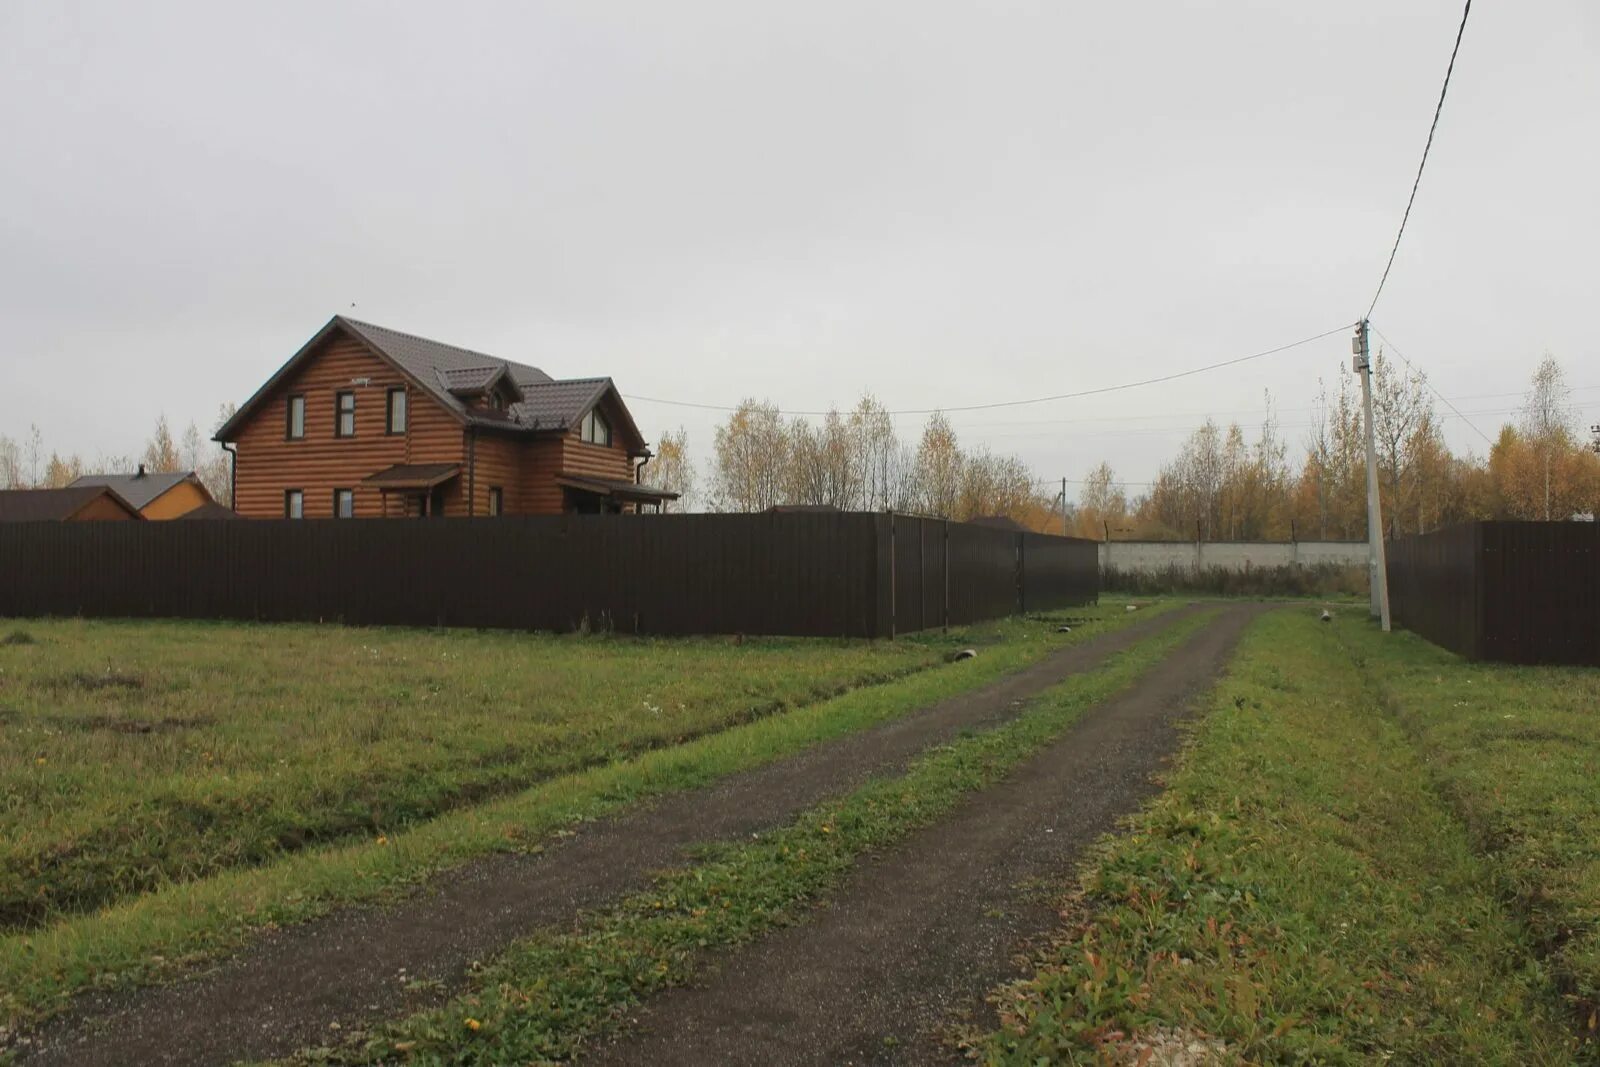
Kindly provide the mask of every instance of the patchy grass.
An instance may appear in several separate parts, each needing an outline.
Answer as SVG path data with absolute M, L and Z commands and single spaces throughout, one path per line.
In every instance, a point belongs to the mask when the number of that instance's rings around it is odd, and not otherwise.
M 1057 619 L 1011 620 L 967 632 L 919 638 L 920 654 L 936 659 L 952 644 L 984 646 L 978 659 L 911 674 L 889 684 L 863 687 L 821 702 L 544 781 L 526 790 L 480 802 L 398 830 L 309 845 L 254 867 L 229 869 L 191 881 L 170 882 L 95 913 L 63 918 L 45 927 L 0 938 L 0 1025 L 22 1026 L 57 1012 L 71 994 L 84 989 L 118 987 L 168 978 L 189 964 L 236 949 L 262 928 L 312 919 L 342 905 L 383 900 L 442 870 L 490 852 L 536 849 L 549 835 L 576 821 L 600 817 L 646 799 L 689 788 L 777 759 L 813 744 L 897 717 L 959 692 L 974 689 L 1061 647 L 1090 639 L 1176 605 L 1160 604 L 1129 615 L 1120 602 L 1072 611 L 1073 633 L 1056 634 Z
M 0 652 L 0 705 L 8 708 L 0 768 L 0 929 L 35 926 L 57 915 L 96 908 L 167 883 L 257 863 L 316 842 L 382 833 L 556 775 L 679 741 L 930 667 L 939 661 L 940 642 L 927 639 L 871 643 L 865 641 L 586 638 L 513 633 L 169 622 L 38 621 L 29 625 L 35 643 Z
M 544 930 L 516 943 L 473 978 L 474 989 L 439 1008 L 410 1017 L 349 1048 L 309 1050 L 294 1058 L 299 1062 L 390 1063 L 402 1054 L 409 1064 L 493 1064 L 543 1062 L 570 1057 L 596 1036 L 616 1027 L 627 1009 L 654 991 L 686 982 L 706 962 L 706 952 L 747 942 L 778 925 L 795 922 L 806 904 L 837 884 L 861 854 L 887 846 L 946 814 L 966 795 L 997 780 L 1055 738 L 1084 712 L 1127 686 L 1210 620 L 1204 613 L 1185 620 L 1038 697 L 1017 720 L 929 751 L 900 776 L 876 779 L 846 797 L 810 808 L 789 826 L 745 843 L 709 846 L 700 865 L 660 876 L 651 888 L 581 920 L 573 930 Z
M 1469 663 L 1410 634 L 1383 635 L 1358 626 L 1340 630 L 1380 700 L 1393 713 L 1423 756 L 1431 776 L 1487 857 L 1496 886 L 1524 922 L 1566 1001 L 1574 1028 L 1593 1045 L 1600 1030 L 1600 717 L 1600 670 L 1580 668 L 1531 668 Z
M 996 995 L 1003 1026 L 973 1043 L 986 1063 L 1139 1062 L 1147 1050 L 1196 1047 L 1225 1061 L 1285 1063 L 1567 1063 L 1576 1053 L 1554 989 L 1533 954 L 1524 929 L 1497 894 L 1494 865 L 1476 851 L 1473 837 L 1430 784 L 1428 765 L 1365 685 L 1343 642 L 1368 647 L 1367 624 L 1352 611 L 1326 627 L 1308 610 L 1272 614 L 1251 631 L 1165 791 L 1121 835 L 1105 842 L 1063 907 L 1064 928 L 1037 960 L 1037 972 Z M 1397 665 L 1434 661 L 1426 679 L 1460 670 L 1405 637 L 1387 642 Z

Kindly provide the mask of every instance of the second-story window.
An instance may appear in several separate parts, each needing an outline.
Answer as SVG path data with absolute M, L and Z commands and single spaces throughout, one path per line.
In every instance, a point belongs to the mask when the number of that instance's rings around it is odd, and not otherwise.
M 286 437 L 291 440 L 304 438 L 305 434 L 305 396 L 292 394 L 288 399 L 286 430 Z
M 406 434 L 408 413 L 407 400 L 407 391 L 402 387 L 388 389 L 387 396 L 387 434 Z
M 581 440 L 609 447 L 611 441 L 611 430 L 604 417 L 596 410 L 592 410 L 583 417 L 581 425 Z
M 344 391 L 336 393 L 336 436 L 343 437 L 353 437 L 355 433 L 355 392 Z

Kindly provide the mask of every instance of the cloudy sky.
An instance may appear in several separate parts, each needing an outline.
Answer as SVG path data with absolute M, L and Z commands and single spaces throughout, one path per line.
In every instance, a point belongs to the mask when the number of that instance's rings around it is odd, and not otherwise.
M 1405 203 L 1461 11 L 1457 0 L 1086 3 L 401 3 L 141 4 L 15 0 L 0 6 L 0 432 L 16 438 L 36 423 L 49 446 L 91 454 L 133 452 L 159 413 L 208 426 L 222 401 L 241 401 L 335 312 L 536 364 L 558 376 L 611 374 L 627 395 L 726 405 L 752 395 L 797 410 L 849 405 L 866 390 L 894 409 L 953 407 L 1095 388 L 1252 353 L 1353 322 L 1369 303 Z M 1587 422 L 1600 421 L 1600 184 L 1600 7 L 1591 0 L 1524 0 L 1475 8 L 1416 210 L 1374 323 L 1491 434 L 1546 350 L 1563 361 Z M 1042 479 L 1077 478 L 1103 457 L 1131 482 L 1143 481 L 1206 415 L 1258 424 L 1267 390 L 1298 441 L 1318 385 L 1349 361 L 1344 333 L 1237 368 L 1108 396 L 953 416 L 963 439 L 1023 456 Z M 704 457 L 717 413 L 637 399 L 632 406 L 647 435 L 682 424 Z M 1460 420 L 1449 420 L 1452 445 L 1485 447 Z

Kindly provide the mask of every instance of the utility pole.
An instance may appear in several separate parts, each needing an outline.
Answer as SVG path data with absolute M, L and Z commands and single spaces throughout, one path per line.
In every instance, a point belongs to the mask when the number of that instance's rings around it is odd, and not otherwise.
M 1365 317 L 1357 325 L 1357 332 L 1352 344 L 1354 355 L 1351 366 L 1361 377 L 1364 404 L 1366 461 L 1367 467 L 1370 613 L 1381 620 L 1382 631 L 1389 632 L 1391 625 L 1380 495 L 1376 457 L 1368 325 Z
M 1063 523 L 1063 536 L 1070 536 L 1070 531 L 1068 521 L 1067 479 L 1063 476 L 1061 486 L 1061 515 Z

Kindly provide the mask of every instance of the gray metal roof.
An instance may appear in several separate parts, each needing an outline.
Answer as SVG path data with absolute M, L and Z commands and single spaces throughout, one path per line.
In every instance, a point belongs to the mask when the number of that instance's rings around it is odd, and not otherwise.
M 344 330 L 399 367 L 448 410 L 469 424 L 506 431 L 548 431 L 569 429 L 616 387 L 609 377 L 555 380 L 539 368 L 336 315 L 253 395 L 216 434 L 217 440 L 231 440 L 234 430 L 304 356 L 308 355 L 331 330 Z M 471 393 L 491 387 L 501 374 L 508 376 L 522 396 L 503 410 L 470 407 L 456 391 Z M 644 441 L 619 395 L 616 399 L 627 429 L 640 443 Z
M 193 472 L 183 472 L 83 475 L 69 484 L 71 488 L 109 486 L 135 508 L 141 511 L 153 501 L 182 482 L 194 478 Z

